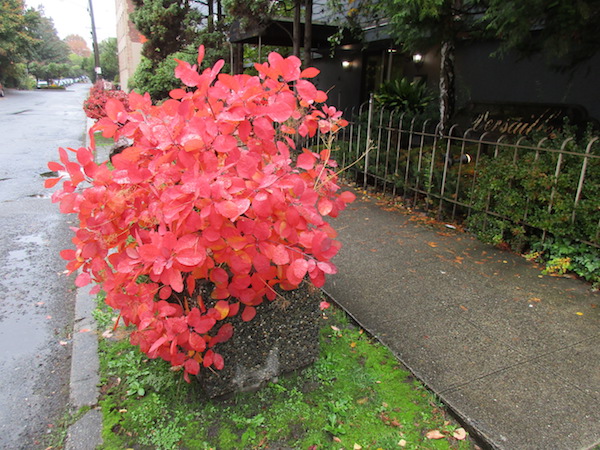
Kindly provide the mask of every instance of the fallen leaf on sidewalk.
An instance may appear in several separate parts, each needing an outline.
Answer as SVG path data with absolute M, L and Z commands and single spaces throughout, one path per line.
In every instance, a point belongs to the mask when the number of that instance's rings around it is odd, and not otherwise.
M 86 328 L 79 330 L 79 333 L 86 333 L 92 331 L 89 329 Z
M 537 297 L 531 297 L 529 300 L 529 301 L 534 302 L 541 302 L 541 299 Z
M 433 248 L 435 248 L 439 245 L 435 242 L 427 242 L 427 245 Z
M 440 432 L 440 431 L 436 429 L 437 430 L 432 430 L 427 433 L 426 436 L 427 439 L 435 439 L 433 440 L 441 439 L 445 438 L 445 435 Z

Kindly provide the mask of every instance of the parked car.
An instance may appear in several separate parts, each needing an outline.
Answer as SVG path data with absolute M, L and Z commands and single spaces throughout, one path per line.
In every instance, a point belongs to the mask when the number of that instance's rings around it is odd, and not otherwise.
M 0 97 L 4 97 L 5 95 L 3 86 L 0 82 Z
M 49 87 L 48 82 L 44 80 L 39 80 L 37 83 L 37 87 L 38 89 L 47 88 Z

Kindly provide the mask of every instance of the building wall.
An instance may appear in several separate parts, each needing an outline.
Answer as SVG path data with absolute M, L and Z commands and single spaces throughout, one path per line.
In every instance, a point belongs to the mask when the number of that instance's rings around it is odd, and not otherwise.
M 320 73 L 313 81 L 319 89 L 327 92 L 328 96 L 327 104 L 335 107 L 340 110 L 347 111 L 361 103 L 361 92 L 360 92 L 362 69 L 362 57 L 360 51 L 338 51 L 334 57 L 323 53 L 323 57 L 314 60 L 312 65 L 320 70 Z M 346 67 L 342 66 L 342 61 L 346 61 L 350 64 Z
M 543 103 L 574 104 L 583 106 L 593 118 L 600 120 L 600 54 L 570 73 L 561 73 L 549 68 L 543 56 L 536 56 L 529 59 L 519 59 L 513 53 L 501 58 L 490 56 L 497 48 L 497 44 L 490 42 L 483 43 L 470 43 L 458 47 L 456 54 L 457 90 L 461 104 L 468 101 L 481 102 L 520 102 Z
M 119 64 L 119 78 L 122 90 L 128 91 L 128 84 L 129 80 L 133 75 L 141 59 L 141 53 L 143 42 L 143 38 L 129 19 L 129 14 L 135 9 L 131 0 L 115 0 L 116 5 L 117 25 L 117 44 Z
M 592 118 L 600 121 L 600 54 L 570 73 L 560 73 L 550 68 L 542 55 L 520 60 L 515 54 L 509 54 L 502 58 L 490 56 L 497 48 L 497 42 L 466 42 L 457 46 L 455 61 L 457 111 L 470 102 L 531 103 L 578 105 L 586 109 Z M 325 90 L 332 86 L 333 97 L 338 95 L 342 98 L 340 103 L 343 108 L 357 107 L 368 98 L 369 93 L 377 83 L 364 82 L 369 79 L 373 64 L 370 59 L 384 48 L 392 44 L 379 41 L 370 43 L 366 50 L 362 50 L 362 56 L 355 56 L 356 71 L 345 73 L 341 68 L 340 58 L 320 60 L 314 64 L 328 74 L 320 78 L 319 88 Z M 395 63 L 401 64 L 400 68 L 394 67 L 392 76 L 403 76 L 409 79 L 422 79 L 434 91 L 438 92 L 440 63 L 439 48 L 434 48 L 423 54 L 423 63 L 417 66 L 412 61 L 412 55 L 397 53 L 393 56 Z M 385 79 L 386 67 L 386 59 L 381 57 L 381 74 Z

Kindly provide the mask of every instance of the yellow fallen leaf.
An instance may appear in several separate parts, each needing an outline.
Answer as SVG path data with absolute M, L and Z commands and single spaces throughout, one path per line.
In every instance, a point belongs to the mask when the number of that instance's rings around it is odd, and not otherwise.
M 426 436 L 427 439 L 441 439 L 445 438 L 445 435 L 440 432 L 440 431 L 436 429 L 437 430 L 432 430 L 427 433 Z
M 351 344 L 350 342 L 350 347 L 353 348 L 355 348 L 357 344 L 355 343 L 357 342 L 352 342 Z
M 358 445 L 360 444 L 355 443 L 353 447 L 353 450 L 362 450 L 362 446 Z
M 405 447 L 407 445 L 407 441 L 405 439 L 401 439 L 398 443 L 398 446 L 403 447 Z
M 435 242 L 427 242 L 427 245 L 433 248 L 435 248 L 439 245 Z
M 585 315 L 581 312 L 577 312 L 576 314 L 580 316 L 581 316 Z
M 466 430 L 465 432 L 464 428 L 459 428 L 455 430 L 453 434 L 453 437 L 458 440 L 464 440 L 466 437 Z

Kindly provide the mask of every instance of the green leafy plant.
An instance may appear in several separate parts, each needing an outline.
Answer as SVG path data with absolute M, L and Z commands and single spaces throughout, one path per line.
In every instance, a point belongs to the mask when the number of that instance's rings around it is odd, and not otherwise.
M 100 402 L 104 416 L 103 448 L 190 448 L 194 449 L 213 448 L 233 449 L 242 448 L 351 448 L 356 444 L 366 448 L 399 448 L 398 441 L 405 440 L 406 448 L 473 449 L 473 443 L 467 439 L 455 439 L 452 434 L 461 427 L 446 413 L 440 401 L 401 367 L 392 353 L 353 324 L 341 310 L 333 307 L 323 316 L 320 337 L 320 357 L 315 365 L 282 377 L 255 393 L 240 393 L 228 398 L 210 400 L 202 396 L 195 384 L 188 384 L 171 371 L 168 364 L 161 360 L 149 361 L 154 378 L 143 378 L 146 394 L 142 397 L 127 394 L 129 375 L 124 367 L 109 366 L 108 362 L 130 352 L 144 358 L 144 354 L 124 340 L 103 339 L 100 344 L 101 354 L 102 397 Z M 432 430 L 440 430 L 444 438 L 432 440 L 426 436 Z
M 404 77 L 383 83 L 374 96 L 375 100 L 387 108 L 396 109 L 413 113 L 421 113 L 425 111 L 435 98 L 426 85 L 426 84 L 420 81 L 410 81 Z
M 136 325 L 130 340 L 152 359 L 162 358 L 183 371 L 186 381 L 203 367 L 222 369 L 225 362 L 215 346 L 233 336 L 233 325 L 218 322 L 241 313 L 242 321 L 251 321 L 263 299 L 274 300 L 278 295 L 275 289 L 294 290 L 306 277 L 316 286 L 324 285 L 325 275 L 337 272 L 331 260 L 341 246 L 332 227 L 323 218 L 337 215 L 355 196 L 349 192 L 340 193 L 330 146 L 316 153 L 304 148 L 292 157 L 295 136 L 312 137 L 319 131 L 327 143 L 346 122 L 335 108 L 320 104 L 328 98 L 308 80 L 319 72 L 313 68 L 300 70 L 300 59 L 271 53 L 267 63 L 255 65 L 260 76 L 220 74 L 223 60 L 199 74 L 197 67 L 180 60 L 174 73 L 188 89 L 172 89 L 169 100 L 154 107 L 149 95 L 129 94 L 129 109 L 117 99 L 109 99 L 105 105 L 106 115 L 89 131 L 92 138 L 97 130 L 114 139 L 126 137 L 134 143 L 112 159 L 113 168 L 93 161 L 93 148 L 59 149 L 60 161 L 48 163 L 51 170 L 67 173 L 61 189 L 53 193 L 52 201 L 60 203 L 60 212 L 77 214 L 79 222 L 73 240 L 76 248 L 62 251 L 69 272 L 82 271 L 75 280 L 78 288 L 93 281 L 106 292 L 106 303 L 119 312 L 125 323 Z M 47 180 L 47 188 L 59 183 L 61 177 Z M 201 65 L 205 47 L 200 47 L 197 62 Z

